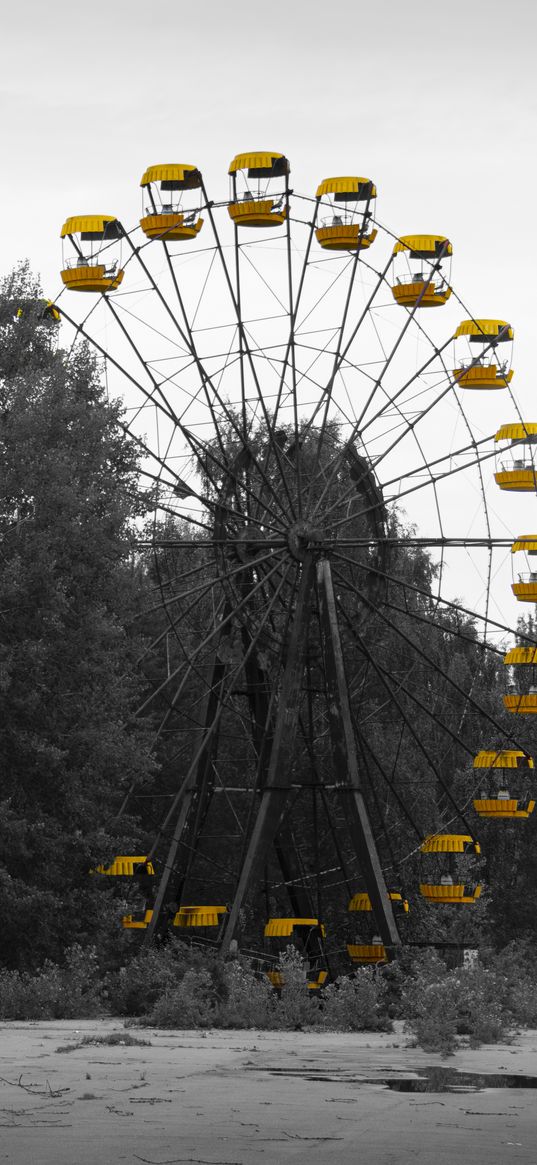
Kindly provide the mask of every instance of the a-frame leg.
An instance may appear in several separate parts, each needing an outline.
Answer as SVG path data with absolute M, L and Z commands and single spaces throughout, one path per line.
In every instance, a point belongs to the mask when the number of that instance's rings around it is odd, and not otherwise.
M 242 866 L 236 891 L 222 943 L 222 952 L 226 953 L 235 931 L 243 902 L 249 890 L 261 880 L 261 874 L 270 846 L 274 840 L 285 810 L 291 782 L 291 756 L 297 728 L 302 680 L 307 646 L 314 580 L 314 569 L 311 557 L 307 555 L 304 560 L 297 599 L 296 612 L 291 631 L 285 669 L 279 696 L 269 761 L 256 819 Z
M 330 564 L 326 558 L 317 562 L 317 580 L 322 646 L 326 678 L 329 718 L 332 741 L 335 779 L 356 855 L 362 870 L 379 932 L 386 947 L 396 947 L 401 943 L 361 787 L 355 738 L 353 729 Z

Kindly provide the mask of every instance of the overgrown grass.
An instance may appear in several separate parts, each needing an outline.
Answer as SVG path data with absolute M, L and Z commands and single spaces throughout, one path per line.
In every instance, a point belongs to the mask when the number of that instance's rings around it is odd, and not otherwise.
M 80 1040 L 73 1044 L 57 1046 L 56 1052 L 61 1053 L 68 1053 L 91 1046 L 135 1046 L 152 1047 L 151 1041 L 145 1040 L 132 1036 L 129 1032 L 123 1031 L 115 1031 L 101 1036 L 97 1035 L 89 1035 L 85 1036 Z
M 407 1030 L 413 1035 L 417 1044 L 427 1051 L 437 1051 L 446 1057 L 454 1052 L 461 1036 L 474 1048 L 482 1044 L 510 1041 L 517 1023 L 521 1022 L 522 1016 L 513 1010 L 513 984 L 497 965 L 485 966 L 479 962 L 471 966 L 449 970 L 436 954 L 428 952 L 415 963 L 412 974 L 404 984 L 401 997 L 401 1010 Z
M 130 1025 L 168 1029 L 210 1028 L 282 1030 L 318 1029 L 337 1031 L 390 1031 L 393 1016 L 404 1019 L 407 1031 L 423 1049 L 449 1055 L 462 1039 L 472 1045 L 509 1040 L 516 1027 L 537 1025 L 537 959 L 525 944 L 512 944 L 499 954 L 488 953 L 474 967 L 450 969 L 432 952 L 384 969 L 362 968 L 331 983 L 322 992 L 308 990 L 305 963 L 294 947 L 289 947 L 277 965 L 284 985 L 276 992 L 265 975 L 254 972 L 247 962 L 237 957 L 223 962 L 214 951 L 202 951 L 175 940 L 160 948 L 142 949 L 118 970 L 102 973 L 96 951 L 75 946 L 68 952 L 63 966 L 47 961 L 36 974 L 13 971 L 0 972 L 0 1019 L 26 1020 L 96 1018 L 105 1015 L 124 1016 Z M 58 1049 L 67 1052 L 92 1044 L 146 1044 L 127 1033 L 113 1032 L 103 1036 L 85 1036 L 80 1043 Z
M 48 960 L 36 974 L 14 970 L 0 971 L 0 1019 L 44 1020 L 48 1019 L 93 1018 L 106 1014 L 97 954 L 94 948 L 84 949 L 75 944 L 67 953 L 63 967 Z

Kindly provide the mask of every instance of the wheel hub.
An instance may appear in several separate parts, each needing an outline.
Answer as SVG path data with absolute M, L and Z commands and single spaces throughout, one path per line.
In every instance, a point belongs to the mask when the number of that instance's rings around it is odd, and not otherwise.
M 324 530 L 317 525 L 306 520 L 298 520 L 289 529 L 287 535 L 287 540 L 289 549 L 294 558 L 298 560 L 303 560 L 307 552 L 316 552 L 318 553 L 324 549 L 325 534 Z

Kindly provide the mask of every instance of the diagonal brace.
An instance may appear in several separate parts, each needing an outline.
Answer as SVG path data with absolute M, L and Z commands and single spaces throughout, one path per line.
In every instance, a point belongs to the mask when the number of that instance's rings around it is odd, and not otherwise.
M 326 678 L 329 719 L 332 739 L 335 779 L 357 859 L 363 872 L 374 915 L 384 944 L 388 947 L 398 947 L 401 942 L 394 916 L 361 785 L 355 738 L 352 723 L 348 689 L 345 673 L 330 563 L 327 559 L 320 559 L 316 567 L 322 647 Z
M 240 910 L 247 895 L 259 882 L 269 849 L 277 834 L 286 806 L 290 791 L 292 755 L 297 728 L 303 675 L 308 638 L 308 629 L 311 610 L 314 579 L 314 567 L 311 555 L 307 554 L 303 562 L 302 573 L 297 598 L 296 612 L 291 631 L 285 669 L 281 686 L 268 766 L 257 815 L 241 870 L 221 949 L 223 954 L 227 952 L 238 922 Z

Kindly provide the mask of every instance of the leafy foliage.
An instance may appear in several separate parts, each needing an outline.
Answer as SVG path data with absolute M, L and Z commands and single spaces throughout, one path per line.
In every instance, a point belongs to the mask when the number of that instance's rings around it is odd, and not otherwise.
M 347 1031 L 363 1031 L 390 1030 L 391 1022 L 386 1011 L 387 985 L 383 977 L 370 967 L 364 967 L 357 970 L 354 975 L 340 978 L 326 988 L 323 994 L 322 1009 L 322 1023 L 325 1028 Z
M 63 968 L 47 959 L 39 972 L 34 975 L 16 970 L 0 970 L 0 1018 L 5 1019 L 23 1019 L 27 1020 L 85 1018 L 97 1017 L 104 1013 L 97 953 L 95 949 L 76 945 L 68 950 Z
M 139 491 L 136 454 L 122 431 L 119 406 L 106 400 L 96 362 L 82 345 L 69 354 L 58 348 L 54 329 L 27 269 L 23 266 L 0 286 L 0 628 L 0 766 L 3 774 L 0 822 L 0 918 L 5 959 L 24 968 L 57 954 L 79 936 L 97 934 L 102 913 L 97 882 L 87 877 L 97 855 L 106 859 L 123 840 L 103 824 L 112 818 L 124 786 L 140 780 L 152 769 L 146 729 L 132 719 L 142 686 L 134 664 L 139 645 L 129 629 L 140 599 L 131 546 L 132 522 L 148 502 Z
M 214 993 L 214 984 L 208 971 L 191 968 L 186 972 L 178 985 L 158 999 L 151 1013 L 145 1021 L 152 1026 L 167 1028 L 204 1028 L 214 1026 L 217 1015 L 217 1005 Z
M 407 980 L 402 993 L 402 1012 L 407 1028 L 415 1037 L 418 1044 L 426 1051 L 437 1051 L 446 1056 L 454 1053 L 458 1035 L 467 1036 L 471 1047 L 510 1039 L 514 1017 L 509 1005 L 514 984 L 497 968 L 485 966 L 479 962 L 449 971 L 437 955 L 429 952 L 415 964 L 413 975 Z
M 145 948 L 132 957 L 122 967 L 108 973 L 104 982 L 104 990 L 108 1005 L 114 1015 L 139 1016 L 150 1013 L 158 1000 L 176 987 L 179 979 L 188 965 L 188 950 L 181 944 L 176 942 L 160 947 Z

